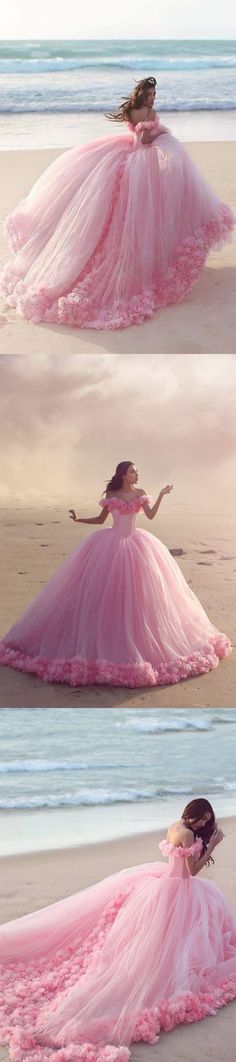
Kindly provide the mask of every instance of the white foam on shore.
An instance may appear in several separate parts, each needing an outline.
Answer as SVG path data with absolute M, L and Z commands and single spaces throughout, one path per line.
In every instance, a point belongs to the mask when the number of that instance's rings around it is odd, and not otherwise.
M 0 151 L 72 148 L 78 144 L 84 144 L 97 137 L 109 135 L 120 134 L 121 130 L 119 124 L 111 125 L 102 113 L 83 112 L 85 113 L 56 113 L 0 114 Z M 184 142 L 234 141 L 236 137 L 236 130 L 235 111 L 210 111 L 162 112 L 161 118 L 175 136 Z
M 5 811 L 0 813 L 0 856 L 6 856 L 46 850 L 68 848 L 116 839 L 129 836 L 166 829 L 170 822 L 182 814 L 186 799 L 176 796 L 162 803 L 158 801 L 140 802 L 136 804 L 121 804 L 113 806 L 104 806 L 52 809 L 41 811 Z M 236 816 L 236 794 L 204 794 L 214 806 L 217 819 Z

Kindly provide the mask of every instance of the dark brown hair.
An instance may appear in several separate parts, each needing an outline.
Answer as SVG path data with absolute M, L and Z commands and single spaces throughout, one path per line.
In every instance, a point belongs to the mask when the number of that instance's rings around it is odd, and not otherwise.
M 186 806 L 182 815 L 182 819 L 187 827 L 188 827 L 193 831 L 194 835 L 200 837 L 203 843 L 202 855 L 206 851 L 207 847 L 216 825 L 215 815 L 212 807 L 209 801 L 204 798 L 197 798 L 192 801 Z M 197 824 L 198 820 L 202 818 L 208 811 L 211 815 L 211 818 L 202 826 L 198 827 Z M 208 862 L 208 865 L 215 862 L 210 855 Z
M 133 461 L 124 461 L 117 465 L 115 473 L 111 479 L 108 483 L 105 491 L 106 497 L 110 492 L 118 490 L 122 488 L 123 480 L 124 475 L 128 472 L 129 467 L 133 465 Z
M 106 117 L 113 121 L 123 122 L 131 120 L 131 113 L 133 109 L 141 109 L 145 102 L 146 97 L 149 91 L 155 88 L 157 83 L 155 78 L 151 76 L 138 82 L 133 91 L 128 98 L 125 98 L 123 103 L 121 103 L 117 111 L 112 114 L 107 114 Z

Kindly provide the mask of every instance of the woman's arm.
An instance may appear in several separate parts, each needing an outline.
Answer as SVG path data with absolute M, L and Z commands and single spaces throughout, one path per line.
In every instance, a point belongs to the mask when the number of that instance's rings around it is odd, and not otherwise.
M 109 511 L 107 507 L 103 507 L 101 511 L 97 517 L 91 518 L 81 518 L 77 517 L 74 509 L 69 510 L 70 517 L 74 522 L 90 524 L 103 524 L 106 520 L 109 514 Z
M 140 112 L 140 110 L 133 109 L 131 117 L 131 121 L 134 128 L 138 125 L 142 123 L 151 122 L 159 122 L 158 116 L 156 112 L 152 109 L 147 111 L 147 113 Z M 144 144 L 149 144 L 153 141 L 159 136 L 160 132 L 160 124 L 158 124 L 158 129 L 157 127 L 153 130 L 144 129 L 141 135 L 141 142 Z M 164 126 L 161 130 L 164 131 Z
M 224 836 L 222 829 L 216 827 L 213 833 L 207 846 L 206 850 L 202 856 L 198 860 L 193 856 L 186 856 L 185 862 L 190 875 L 192 876 L 196 876 L 206 864 L 208 861 L 214 848 L 223 840 Z
M 141 137 L 141 143 L 145 145 L 146 143 L 146 145 L 150 144 L 157 139 L 160 134 L 160 127 L 158 127 L 158 130 L 154 131 L 149 131 L 146 129 L 142 132 Z
M 151 507 L 148 502 L 143 505 L 143 509 L 148 519 L 153 519 L 155 516 L 159 508 L 164 495 L 168 494 L 173 490 L 173 485 L 168 485 L 161 490 L 159 495 L 155 503 Z
M 166 127 L 159 125 L 157 130 L 152 132 L 145 129 L 141 135 L 141 143 L 144 144 L 150 144 L 162 134 L 168 132 L 168 129 Z
M 158 127 L 155 131 L 151 130 L 144 130 L 141 136 L 141 142 L 144 144 L 150 144 L 157 138 L 162 134 L 168 131 L 166 127 L 160 123 L 157 112 L 152 109 L 149 115 L 148 120 L 153 121 L 158 121 Z

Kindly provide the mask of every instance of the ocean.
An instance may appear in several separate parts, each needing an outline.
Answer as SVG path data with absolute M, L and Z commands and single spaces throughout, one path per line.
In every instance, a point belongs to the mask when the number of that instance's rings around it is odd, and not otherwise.
M 186 803 L 196 795 L 205 795 L 213 802 L 217 816 L 231 816 L 236 814 L 236 783 L 235 760 L 236 711 L 199 709 L 171 711 L 152 709 L 72 709 L 60 709 L 2 709 L 0 713 L 0 855 L 76 845 L 163 828 L 181 813 Z
M 44 41 L 0 41 L 0 148 L 19 147 L 49 147 L 68 146 L 109 129 L 108 122 L 102 116 L 117 106 L 123 96 L 129 93 L 136 81 L 150 73 L 157 77 L 157 109 L 170 117 L 173 132 L 190 140 L 198 138 L 202 130 L 202 139 L 222 139 L 235 138 L 235 123 L 233 114 L 236 106 L 236 41 L 173 41 L 169 40 L 79 41 Z

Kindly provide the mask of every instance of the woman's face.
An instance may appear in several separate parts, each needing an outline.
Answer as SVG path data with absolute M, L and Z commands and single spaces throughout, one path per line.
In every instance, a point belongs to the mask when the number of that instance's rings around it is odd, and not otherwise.
M 137 483 L 138 479 L 138 472 L 135 466 L 134 465 L 130 465 L 125 476 L 124 477 L 124 481 L 127 485 L 131 485 Z
M 148 89 L 148 90 L 145 95 L 145 104 L 150 108 L 152 108 L 154 104 L 156 95 L 156 91 L 154 87 L 153 89 Z
M 194 826 L 194 828 L 203 827 L 211 818 L 211 814 L 210 812 L 206 812 L 199 820 L 190 820 L 190 821 Z

